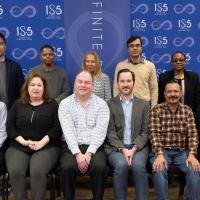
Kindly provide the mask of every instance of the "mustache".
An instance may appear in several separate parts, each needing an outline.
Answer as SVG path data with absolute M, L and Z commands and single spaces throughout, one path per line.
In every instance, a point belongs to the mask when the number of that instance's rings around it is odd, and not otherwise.
M 170 96 L 169 99 L 178 99 L 180 97 L 176 96 Z
M 121 88 L 123 89 L 130 89 L 130 87 L 126 86 L 126 87 Z

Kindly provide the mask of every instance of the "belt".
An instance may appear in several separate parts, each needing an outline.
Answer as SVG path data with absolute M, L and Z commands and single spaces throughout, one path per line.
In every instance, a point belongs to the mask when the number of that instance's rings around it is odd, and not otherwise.
M 180 148 L 178 147 L 166 147 L 163 149 L 170 151 L 180 151 Z

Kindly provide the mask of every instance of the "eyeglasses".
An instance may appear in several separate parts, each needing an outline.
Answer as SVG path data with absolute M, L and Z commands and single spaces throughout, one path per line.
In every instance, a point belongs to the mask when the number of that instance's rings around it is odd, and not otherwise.
M 141 44 L 137 44 L 133 45 L 135 44 L 131 44 L 127 46 L 130 48 L 136 48 L 134 47 L 139 48 L 141 47 Z
M 175 63 L 180 62 L 184 62 L 186 60 L 182 58 L 179 59 L 173 59 L 172 62 Z

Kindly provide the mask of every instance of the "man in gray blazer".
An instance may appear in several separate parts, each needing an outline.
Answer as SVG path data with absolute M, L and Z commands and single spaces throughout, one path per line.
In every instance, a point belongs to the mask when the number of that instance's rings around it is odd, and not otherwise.
M 118 72 L 117 77 L 117 84 L 119 91 L 119 95 L 112 99 L 108 101 L 108 103 L 110 110 L 110 120 L 108 128 L 107 136 L 105 144 L 105 150 L 108 155 L 108 159 L 109 163 L 114 169 L 114 188 L 115 200 L 127 200 L 128 175 L 129 169 L 132 171 L 134 184 L 136 193 L 136 200 L 148 200 L 148 181 L 146 169 L 146 164 L 148 156 L 149 149 L 148 148 L 148 124 L 150 109 L 150 103 L 137 97 L 132 94 L 133 86 L 134 88 L 135 77 L 134 73 L 128 69 L 123 69 Z

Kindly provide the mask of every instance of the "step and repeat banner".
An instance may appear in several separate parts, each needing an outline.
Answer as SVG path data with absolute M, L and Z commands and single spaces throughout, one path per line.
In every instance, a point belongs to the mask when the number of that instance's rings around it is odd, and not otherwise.
M 56 64 L 57 64 L 65 68 L 65 40 L 64 13 L 64 1 L 54 0 L 31 1 L 29 0 L 0 0 L 0 32 L 3 33 L 7 40 L 7 48 L 6 55 L 10 58 L 20 63 L 23 69 L 24 74 L 27 75 L 29 69 L 36 65 L 40 64 L 40 47 L 45 44 L 49 44 L 53 46 L 55 50 L 56 58 Z
M 200 4 L 199 0 L 184 1 L 176 0 L 171 1 L 169 0 L 152 1 L 146 0 L 131 0 L 131 33 L 141 35 L 143 39 L 143 56 L 148 59 L 152 61 L 156 66 L 158 75 L 164 71 L 171 69 L 170 61 L 172 53 L 178 50 L 185 52 L 187 57 L 187 69 L 200 73 Z
M 30 68 L 40 63 L 40 47 L 45 44 L 49 44 L 53 46 L 55 50 L 56 60 L 55 62 L 66 70 L 69 76 L 71 86 L 73 86 L 74 76 L 80 70 L 83 56 L 87 51 L 93 50 L 97 52 L 101 59 L 103 71 L 110 75 L 112 82 L 115 67 L 118 62 L 127 58 L 126 40 L 131 34 L 136 35 L 141 35 L 143 40 L 143 57 L 148 59 L 155 63 L 158 75 L 162 72 L 171 68 L 170 63 L 170 57 L 173 52 L 179 50 L 184 51 L 187 56 L 187 69 L 200 73 L 200 11 L 199 0 L 184 1 L 176 0 L 172 1 L 168 0 L 153 1 L 145 0 L 50 0 L 35 1 L 25 0 L 0 0 L 0 30 L 5 36 L 7 40 L 7 56 L 21 64 L 24 73 L 26 76 Z

